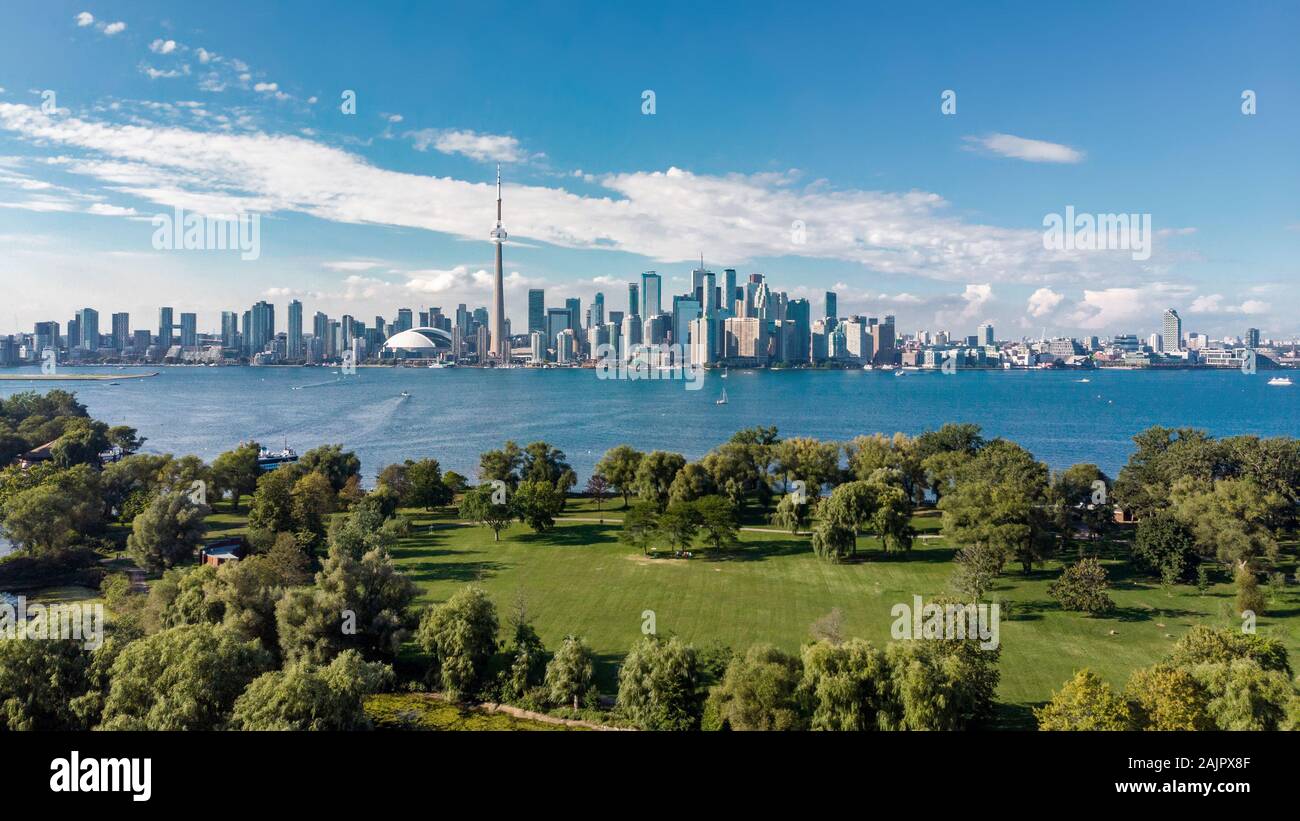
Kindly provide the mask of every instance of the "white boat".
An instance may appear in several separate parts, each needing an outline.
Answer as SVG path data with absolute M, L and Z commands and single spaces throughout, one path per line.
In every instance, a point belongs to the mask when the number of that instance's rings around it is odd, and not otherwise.
M 403 398 L 409 398 L 411 395 L 409 391 L 408 391 L 403 390 L 399 395 Z
M 899 377 L 906 375 L 907 371 L 905 370 L 900 369 L 900 370 L 895 371 L 894 376 Z
M 728 378 L 728 370 L 724 367 L 721 374 L 721 378 L 725 379 Z
M 1076 381 L 1080 382 L 1078 383 L 1090 383 L 1090 379 L 1086 377 Z
M 715 404 L 720 405 L 724 405 L 728 403 L 727 396 L 725 388 L 722 391 L 721 397 L 715 401 Z
M 1289 386 L 1293 384 L 1291 379 L 1288 377 L 1274 377 L 1269 380 L 1267 384 L 1271 386 Z
M 437 369 L 450 368 L 455 367 L 454 363 L 433 362 L 428 365 L 428 369 Z

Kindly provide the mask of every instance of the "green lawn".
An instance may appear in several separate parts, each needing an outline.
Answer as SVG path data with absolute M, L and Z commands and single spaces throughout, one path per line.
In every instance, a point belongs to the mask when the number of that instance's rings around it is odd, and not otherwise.
M 412 511 L 415 532 L 395 550 L 395 560 L 420 588 L 419 605 L 442 601 L 464 583 L 481 583 L 505 615 L 521 591 L 543 641 L 553 647 L 569 632 L 585 636 L 600 658 L 598 677 L 603 690 L 612 690 L 617 662 L 640 637 L 644 612 L 653 610 L 659 634 L 675 633 L 700 646 L 721 642 L 738 649 L 764 641 L 795 651 L 808 637 L 809 624 L 836 608 L 842 611 L 845 634 L 882 642 L 890 640 L 891 606 L 945 591 L 951 574 L 953 549 L 940 538 L 921 539 L 908 556 L 883 556 L 871 538 L 860 540 L 860 561 L 835 565 L 816 559 L 806 538 L 782 533 L 744 531 L 742 549 L 717 558 L 698 553 L 692 560 L 648 559 L 617 542 L 621 500 L 614 500 L 599 515 L 587 502 L 570 506 L 565 517 L 605 518 L 611 522 L 563 522 L 549 534 L 534 534 L 522 525 L 511 526 L 495 544 L 490 530 L 456 523 L 448 517 Z M 1184 584 L 1168 593 L 1152 580 L 1130 577 L 1121 561 L 1108 561 L 1117 611 L 1100 619 L 1061 611 L 1046 591 L 1061 566 L 1054 562 L 1026 577 L 1010 566 L 991 596 L 1008 604 L 1001 626 L 1003 719 L 1011 725 L 1025 725 L 1028 706 L 1044 701 L 1079 667 L 1088 666 L 1120 687 L 1133 669 L 1155 662 L 1195 622 L 1226 626 L 1233 593 L 1225 577 L 1205 595 Z M 1293 588 L 1258 625 L 1261 632 L 1282 638 L 1292 653 L 1300 652 L 1296 629 L 1300 598 Z M 938 517 L 924 514 L 915 521 L 919 531 L 937 535 Z

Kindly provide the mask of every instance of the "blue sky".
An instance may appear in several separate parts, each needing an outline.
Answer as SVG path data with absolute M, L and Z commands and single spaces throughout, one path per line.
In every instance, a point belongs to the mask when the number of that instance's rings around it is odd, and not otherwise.
M 1300 4 L 1090 3 L 1057 8 L 1027 3 L 876 4 L 654 3 L 442 4 L 9 2 L 0 11 L 0 280 L 0 330 L 25 330 L 42 318 L 64 321 L 80 306 L 132 313 L 136 327 L 150 327 L 161 304 L 198 312 L 202 330 L 259 299 L 302 299 L 308 311 L 392 317 L 396 308 L 487 304 L 495 161 L 504 161 L 509 314 L 521 328 L 527 287 L 546 287 L 549 304 L 602 291 L 616 305 L 642 269 L 665 273 L 667 294 L 678 290 L 701 253 L 710 268 L 765 273 L 776 287 L 821 304 L 821 291 L 838 288 L 842 313 L 896 314 L 902 327 L 972 333 L 979 322 L 993 320 L 1002 336 L 1156 331 L 1163 307 L 1178 306 L 1189 330 L 1238 335 L 1251 325 L 1276 338 L 1299 335 L 1300 183 Z M 251 262 L 225 251 L 155 251 L 150 219 L 179 205 L 205 214 L 260 213 L 261 255 Z M 1043 219 L 1070 206 L 1079 212 L 1150 214 L 1155 235 L 1149 260 L 1116 250 L 1056 252 L 1043 248 Z M 342 91 L 356 91 L 356 115 L 340 112 Z M 1241 113 L 1245 89 L 1256 93 L 1257 114 Z M 943 91 L 956 92 L 956 114 L 940 111 Z M 655 91 L 655 114 L 641 113 L 644 90 Z M 46 90 L 55 92 L 53 111 L 40 108 Z

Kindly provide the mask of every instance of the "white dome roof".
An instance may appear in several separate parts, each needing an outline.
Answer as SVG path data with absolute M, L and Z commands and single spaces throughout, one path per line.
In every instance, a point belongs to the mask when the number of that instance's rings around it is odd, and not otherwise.
M 424 327 L 406 330 L 398 333 L 389 338 L 384 344 L 384 349 L 397 350 L 420 350 L 431 351 L 448 348 L 451 344 L 451 336 L 441 329 Z

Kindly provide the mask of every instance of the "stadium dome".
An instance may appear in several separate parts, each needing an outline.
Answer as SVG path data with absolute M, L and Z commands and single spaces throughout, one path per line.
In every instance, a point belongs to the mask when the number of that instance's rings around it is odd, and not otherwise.
M 450 349 L 452 342 L 451 335 L 441 329 L 426 327 L 420 327 L 407 330 L 395 334 L 385 342 L 383 347 L 385 351 L 431 354 Z

